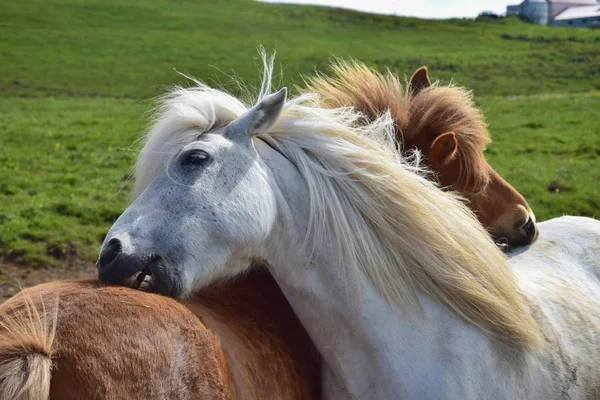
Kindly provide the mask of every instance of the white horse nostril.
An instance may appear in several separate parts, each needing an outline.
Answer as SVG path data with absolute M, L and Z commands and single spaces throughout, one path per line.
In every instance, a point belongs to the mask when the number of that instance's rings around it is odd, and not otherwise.
M 120 240 L 115 238 L 111 238 L 108 242 L 106 246 L 102 251 L 96 265 L 98 269 L 106 267 L 112 263 L 122 251 L 122 246 Z

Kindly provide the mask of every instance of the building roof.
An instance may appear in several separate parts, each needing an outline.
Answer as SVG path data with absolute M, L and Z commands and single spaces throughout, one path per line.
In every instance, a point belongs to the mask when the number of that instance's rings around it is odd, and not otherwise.
M 595 0 L 546 0 L 550 3 L 556 3 L 567 4 L 571 6 L 582 5 L 598 5 L 598 2 Z
M 600 17 L 600 5 L 595 5 L 591 6 L 570 7 L 565 10 L 553 18 L 555 21 L 576 19 L 587 18 Z
M 598 4 L 597 0 L 524 0 L 521 4 L 528 2 L 529 3 L 542 3 L 563 4 L 569 6 L 585 6 L 596 5 Z

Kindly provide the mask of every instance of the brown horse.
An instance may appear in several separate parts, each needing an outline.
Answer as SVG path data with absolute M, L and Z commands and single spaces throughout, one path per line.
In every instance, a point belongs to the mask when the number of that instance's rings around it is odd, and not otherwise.
M 354 107 L 366 115 L 368 121 L 373 120 L 389 110 L 396 123 L 398 139 L 403 143 L 403 150 L 419 149 L 429 168 L 434 172 L 442 186 L 458 192 L 467 198 L 472 209 L 498 242 L 514 246 L 527 245 L 534 241 L 538 234 L 534 215 L 523 196 L 501 177 L 486 161 L 483 151 L 490 142 L 490 137 L 481 111 L 475 107 L 471 92 L 459 87 L 432 84 L 425 66 L 414 72 L 405 91 L 397 76 L 389 72 L 381 74 L 356 61 L 336 61 L 332 66 L 332 76 L 318 75 L 307 79 L 307 91 L 320 93 L 324 106 L 335 108 L 345 106 Z
M 261 271 L 255 271 L 243 281 L 205 290 L 183 304 L 166 297 L 122 287 L 104 286 L 95 281 L 66 281 L 43 284 L 23 291 L 0 306 L 0 399 L 7 399 L 166 399 L 310 399 L 319 397 L 320 383 L 320 357 L 271 276 Z

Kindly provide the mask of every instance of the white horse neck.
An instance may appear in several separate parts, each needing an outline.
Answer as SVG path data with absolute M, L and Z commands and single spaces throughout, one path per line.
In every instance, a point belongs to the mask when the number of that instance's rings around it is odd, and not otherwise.
M 257 147 L 267 165 L 274 164 L 270 169 L 277 182 L 280 196 L 278 207 L 280 220 L 271 240 L 269 259 L 271 271 L 291 305 L 324 358 L 325 393 L 347 394 L 349 398 L 401 398 L 407 397 L 434 398 L 418 392 L 418 385 L 429 392 L 439 379 L 433 379 L 439 369 L 438 358 L 433 355 L 432 345 L 439 340 L 439 330 L 426 326 L 429 322 L 422 318 L 416 318 L 404 325 L 388 303 L 378 294 L 367 279 L 350 274 L 332 258 L 338 249 L 322 250 L 314 254 L 307 254 L 297 250 L 303 247 L 309 213 L 307 189 L 297 171 L 290 163 L 282 162 L 282 157 L 260 141 L 256 141 Z M 435 303 L 425 301 L 424 308 L 429 318 L 438 318 L 445 321 L 440 327 L 449 324 L 464 325 Z M 481 334 L 473 329 L 469 329 L 471 338 L 483 338 Z
M 551 386 L 549 378 L 543 368 L 530 367 L 538 362 L 516 345 L 491 338 L 476 328 L 467 324 L 429 297 L 418 295 L 425 315 L 421 316 L 401 317 L 380 294 L 364 275 L 354 276 L 335 260 L 339 248 L 320 249 L 315 252 L 302 251 L 309 213 L 307 188 L 295 167 L 270 147 L 258 140 L 255 145 L 277 183 L 279 222 L 269 241 L 267 258 L 271 265 L 270 270 L 324 359 L 324 394 L 326 398 L 387 398 L 450 398 L 457 399 L 480 398 L 519 398 L 537 391 L 536 387 Z M 501 367 L 514 361 L 521 364 L 519 368 Z M 490 384 L 490 373 L 495 373 L 494 384 Z M 527 398 L 541 398 L 537 394 Z

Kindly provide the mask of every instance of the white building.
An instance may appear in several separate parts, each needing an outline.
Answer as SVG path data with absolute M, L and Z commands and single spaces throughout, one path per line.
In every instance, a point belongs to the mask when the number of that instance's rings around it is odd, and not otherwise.
M 507 6 L 507 15 L 521 15 L 534 23 L 569 26 L 600 26 L 600 4 L 595 0 L 526 0 L 518 5 Z

